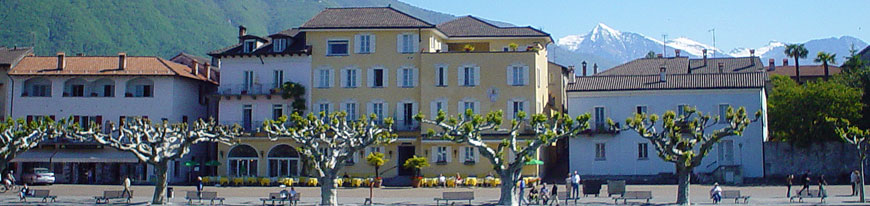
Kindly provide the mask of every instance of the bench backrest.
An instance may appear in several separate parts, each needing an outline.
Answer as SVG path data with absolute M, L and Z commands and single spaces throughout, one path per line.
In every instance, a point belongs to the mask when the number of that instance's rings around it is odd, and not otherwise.
M 32 196 L 41 197 L 49 196 L 50 192 L 50 190 L 33 190 L 32 195 Z
M 122 197 L 122 195 L 123 191 L 104 191 L 103 197 L 106 198 L 118 198 Z
M 285 199 L 281 197 L 281 193 L 269 193 L 269 196 L 267 196 L 271 199 Z
M 473 199 L 474 197 L 474 192 L 445 192 L 442 194 L 443 198 L 444 199 Z
M 197 191 L 187 191 L 186 193 L 186 197 L 189 198 L 198 198 L 198 196 Z
M 617 193 L 621 193 L 625 192 L 625 181 L 623 180 L 608 180 L 607 183 L 608 189 L 608 193 L 612 194 Z
M 736 198 L 741 196 L 739 190 L 724 190 L 723 193 L 723 198 Z
M 623 197 L 630 198 L 652 198 L 652 196 L 651 191 L 626 191 L 623 196 Z
M 201 192 L 201 198 L 206 199 L 212 199 L 217 198 L 217 192 L 208 192 L 205 191 Z

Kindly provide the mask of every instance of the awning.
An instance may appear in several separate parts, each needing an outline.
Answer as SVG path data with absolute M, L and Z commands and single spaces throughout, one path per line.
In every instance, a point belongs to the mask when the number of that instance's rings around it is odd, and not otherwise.
M 41 162 L 64 163 L 70 162 L 81 163 L 136 163 L 140 161 L 131 153 L 121 151 L 111 148 L 107 148 L 105 149 L 59 149 L 55 154 L 55 150 L 34 150 L 28 151 L 17 156 L 12 162 Z

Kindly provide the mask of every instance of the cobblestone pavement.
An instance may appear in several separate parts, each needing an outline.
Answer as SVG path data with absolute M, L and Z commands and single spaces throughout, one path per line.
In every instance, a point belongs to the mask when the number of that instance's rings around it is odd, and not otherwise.
M 440 197 L 442 192 L 449 191 L 475 191 L 475 199 L 472 203 L 476 205 L 491 204 L 497 201 L 499 194 L 498 188 L 425 188 L 387 187 L 374 189 L 374 202 L 378 205 L 434 205 L 433 198 Z M 725 190 L 740 190 L 742 194 L 751 196 L 749 205 L 858 205 L 857 198 L 849 196 L 851 187 L 847 185 L 835 185 L 826 187 L 829 197 L 825 203 L 820 203 L 818 198 L 807 199 L 802 203 L 790 203 L 785 196 L 785 187 L 777 186 L 723 186 Z M 106 190 L 121 190 L 122 186 L 106 185 L 52 185 L 48 186 L 33 186 L 32 189 L 50 189 L 52 195 L 58 196 L 57 202 L 47 205 L 91 205 L 95 203 L 93 197 L 101 194 Z M 205 187 L 205 191 L 216 191 L 219 196 L 226 198 L 225 205 L 261 205 L 259 198 L 267 196 L 269 192 L 276 192 L 281 189 L 277 187 L 209 187 Z M 654 197 L 650 204 L 661 205 L 675 202 L 676 185 L 629 185 L 626 190 L 633 191 L 652 191 Z M 369 188 L 340 188 L 338 192 L 338 202 L 343 205 L 361 205 L 369 193 Z M 711 185 L 692 185 L 691 190 L 691 199 L 695 205 L 712 205 L 708 192 Z M 153 186 L 134 186 L 134 199 L 130 205 L 147 205 L 153 193 Z M 316 205 L 320 200 L 318 187 L 296 187 L 297 191 L 301 192 L 302 198 L 300 205 Z M 600 197 L 591 196 L 580 199 L 578 203 L 584 205 L 614 205 L 613 199 L 607 197 L 605 184 Z M 16 193 L 8 192 L 0 195 L 0 205 L 46 205 L 45 203 L 29 201 L 25 203 L 18 200 Z M 191 186 L 174 186 L 175 196 L 168 204 L 177 205 L 186 205 L 184 197 L 186 191 L 196 190 Z M 721 205 L 734 205 L 733 200 L 723 200 Z M 564 191 L 565 187 L 560 185 L 559 191 Z M 457 206 L 468 202 L 456 202 Z M 633 204 L 642 204 L 636 200 Z M 816 185 L 810 189 L 818 189 Z

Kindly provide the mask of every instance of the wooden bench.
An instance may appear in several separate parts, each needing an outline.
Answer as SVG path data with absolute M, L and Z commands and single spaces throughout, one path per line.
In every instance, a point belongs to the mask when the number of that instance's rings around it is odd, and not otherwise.
M 188 201 L 188 204 L 192 204 L 192 200 L 197 200 L 202 203 L 202 200 L 209 200 L 211 205 L 214 205 L 214 202 L 217 201 L 222 205 L 225 198 L 219 197 L 217 196 L 217 192 L 211 192 L 205 191 L 201 192 L 193 191 L 187 191 L 185 199 L 189 200 Z
M 652 195 L 651 191 L 625 191 L 625 193 L 620 197 L 614 197 L 614 204 L 618 204 L 618 200 L 623 200 L 623 204 L 627 204 L 627 200 L 646 200 L 646 203 L 649 203 L 650 199 L 652 199 Z
M 26 202 L 28 197 L 37 198 L 42 198 L 43 202 L 47 202 L 50 198 L 51 202 L 55 202 L 56 200 L 56 196 L 51 196 L 50 194 L 50 190 L 32 190 L 32 192 L 20 198 L 22 201 Z
M 103 196 L 96 196 L 94 197 L 96 201 L 97 204 L 108 204 L 110 200 L 117 199 L 125 199 L 128 204 L 129 204 L 132 197 L 132 192 L 134 191 L 129 191 L 129 194 L 125 194 L 124 191 L 104 191 Z
M 739 200 L 742 199 L 744 204 L 747 204 L 750 197 L 751 196 L 743 196 L 741 195 L 739 190 L 726 190 L 724 191 L 723 192 L 722 199 L 735 199 L 735 203 L 739 203 Z
M 792 201 L 797 198 L 799 202 L 803 202 L 804 197 L 805 198 L 809 199 L 810 198 L 820 198 L 820 203 L 824 203 L 826 197 L 823 197 L 825 196 L 818 194 L 821 192 L 818 190 L 804 190 L 804 191 L 789 198 L 791 204 Z
M 436 205 L 440 205 L 440 201 L 444 201 L 446 205 L 449 205 L 449 201 L 468 201 L 469 205 L 470 204 L 474 198 L 474 194 L 473 190 L 468 192 L 443 192 L 441 198 L 434 198 L 435 202 L 436 200 Z
M 574 200 L 574 203 L 572 204 L 576 205 L 579 198 L 576 197 L 570 198 L 568 196 L 569 193 L 567 192 L 559 192 L 558 191 L 557 196 L 560 199 L 558 200 L 563 200 L 565 201 L 565 205 L 569 205 L 569 200 Z
M 289 197 L 281 197 L 281 193 L 269 193 L 269 197 L 265 198 L 260 198 L 260 199 L 263 203 L 263 205 L 267 205 L 266 202 L 271 201 L 271 205 L 276 205 L 276 202 L 278 203 L 277 205 L 284 205 L 285 201 L 289 203 L 291 204 L 289 205 L 298 205 L 298 203 L 300 199 L 301 193 L 297 192 L 295 196 Z

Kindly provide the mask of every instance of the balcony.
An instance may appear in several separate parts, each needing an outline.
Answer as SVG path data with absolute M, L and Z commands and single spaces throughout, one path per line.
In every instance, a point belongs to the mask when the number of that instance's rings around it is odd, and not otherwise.
M 248 85 L 244 84 L 221 84 L 217 92 L 220 95 L 271 95 L 280 94 L 280 88 L 274 88 L 270 85 L 256 84 L 252 84 Z
M 395 131 L 419 131 L 420 129 L 420 125 L 416 121 L 410 120 L 404 120 L 402 121 L 396 121 L 393 127 Z
M 221 121 L 220 124 L 223 125 L 238 125 L 242 127 L 244 133 L 256 133 L 261 132 L 261 128 L 263 123 L 263 121 Z

